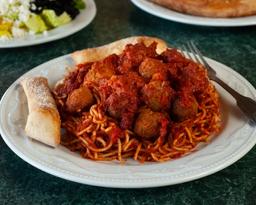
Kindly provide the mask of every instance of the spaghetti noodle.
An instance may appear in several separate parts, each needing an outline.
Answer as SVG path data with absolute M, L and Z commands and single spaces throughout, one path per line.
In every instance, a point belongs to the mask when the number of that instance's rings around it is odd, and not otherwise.
M 136 48 L 136 45 L 128 45 L 123 53 L 119 56 L 112 56 L 110 60 L 115 61 L 115 74 L 108 77 L 103 75 L 107 73 L 100 74 L 102 80 L 96 82 L 95 77 L 100 75 L 94 73 L 94 79 L 90 78 L 93 69 L 97 66 L 106 68 L 106 65 L 110 67 L 108 57 L 102 61 L 79 66 L 65 78 L 63 83 L 57 86 L 53 91 L 62 120 L 62 126 L 66 132 L 62 137 L 61 144 L 73 151 L 80 153 L 82 157 L 94 160 L 116 160 L 123 161 L 128 158 L 132 158 L 141 162 L 150 161 L 155 161 L 160 162 L 180 157 L 193 151 L 202 142 L 208 142 L 214 134 L 218 133 L 220 126 L 220 119 L 219 100 L 218 95 L 214 87 L 207 78 L 207 83 L 205 83 L 205 78 L 206 74 L 205 69 L 180 55 L 176 50 L 168 50 L 164 53 L 160 55 L 153 55 L 155 59 L 160 59 L 162 63 L 168 65 L 167 69 L 168 73 L 163 76 L 157 69 L 153 69 L 156 74 L 150 79 L 143 78 L 138 76 L 143 75 L 138 68 L 149 54 L 143 57 L 138 64 L 129 67 L 133 70 L 127 72 L 127 60 L 126 58 L 127 50 Z M 124 98 L 146 91 L 145 87 L 151 83 L 159 80 L 162 82 L 169 81 L 173 91 L 169 93 L 168 99 L 171 105 L 165 104 L 166 100 L 161 96 L 161 105 L 168 105 L 166 109 L 158 109 L 155 111 L 142 93 L 142 98 L 134 98 L 130 97 L 127 104 Z M 90 106 L 79 108 L 74 112 L 67 111 L 67 102 L 70 94 L 83 86 L 87 86 L 91 91 L 95 100 Z M 186 112 L 186 116 L 182 113 L 182 119 L 172 113 L 173 105 L 175 100 L 188 91 L 195 96 L 196 101 L 193 105 L 196 109 L 196 113 Z M 140 119 L 141 113 L 145 111 L 149 111 L 154 117 L 152 123 L 149 119 Z M 111 95 L 123 94 L 124 90 L 130 93 L 121 98 L 123 101 L 116 102 Z M 153 137 L 146 134 L 155 127 L 157 121 L 157 133 Z M 72 105 L 79 105 L 80 98 L 77 99 Z M 122 108 L 121 117 L 116 110 L 120 109 L 120 103 Z M 191 103 L 183 100 L 181 105 Z M 189 74 L 193 76 L 188 76 L 186 69 L 190 69 Z M 194 67 L 200 72 L 194 73 Z M 153 68 L 152 61 L 148 68 Z M 124 81 L 123 77 L 128 78 L 128 81 Z M 150 98 L 158 99 L 154 95 Z M 134 54 L 137 61 L 139 57 Z M 129 59 L 131 64 L 134 59 Z M 135 71 L 140 75 L 135 76 Z M 146 51 L 149 47 L 144 46 Z M 172 69 L 177 69 L 174 73 Z M 169 75 L 167 80 L 165 75 Z M 128 89 L 125 86 L 129 84 Z M 179 75 L 183 75 L 180 79 Z M 137 130 L 133 127 L 137 126 Z

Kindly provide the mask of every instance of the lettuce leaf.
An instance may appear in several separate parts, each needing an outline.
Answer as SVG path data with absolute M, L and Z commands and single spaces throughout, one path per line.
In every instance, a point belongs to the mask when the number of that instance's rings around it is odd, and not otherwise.
M 74 7 L 80 10 L 87 8 L 86 7 L 86 5 L 84 1 L 82 0 L 75 0 L 73 1 L 74 3 Z

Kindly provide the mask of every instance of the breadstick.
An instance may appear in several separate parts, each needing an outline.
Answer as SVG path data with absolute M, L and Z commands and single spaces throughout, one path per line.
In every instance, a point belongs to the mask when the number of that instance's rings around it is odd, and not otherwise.
M 25 127 L 25 131 L 29 137 L 39 141 L 50 146 L 55 147 L 60 143 L 60 117 L 54 100 L 52 96 L 49 88 L 47 79 L 43 77 L 34 77 L 30 78 L 27 78 L 21 81 L 21 84 L 23 88 L 27 98 L 29 113 L 27 120 L 26 126 Z

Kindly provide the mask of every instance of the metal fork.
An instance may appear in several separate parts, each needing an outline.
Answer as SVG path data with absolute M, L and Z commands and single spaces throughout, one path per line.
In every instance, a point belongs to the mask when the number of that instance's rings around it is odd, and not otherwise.
M 186 56 L 192 60 L 197 62 L 201 64 L 207 69 L 209 78 L 210 79 L 216 82 L 232 95 L 235 99 L 236 100 L 236 104 L 249 120 L 249 124 L 252 126 L 256 126 L 256 101 L 248 97 L 242 95 L 236 91 L 218 77 L 216 72 L 207 62 L 200 51 L 192 41 L 190 41 L 186 43 L 188 44 L 182 46 L 182 49 L 179 49 L 183 56 Z

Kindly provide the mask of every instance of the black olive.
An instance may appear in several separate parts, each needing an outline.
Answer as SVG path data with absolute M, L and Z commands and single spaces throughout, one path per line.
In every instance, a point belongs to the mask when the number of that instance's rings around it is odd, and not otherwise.
M 30 11 L 34 13 L 39 14 L 43 11 L 41 10 L 47 9 L 54 10 L 57 15 L 61 15 L 64 12 L 68 13 L 73 20 L 80 12 L 79 9 L 75 8 L 75 5 L 74 0 L 34 0 L 30 2 Z

